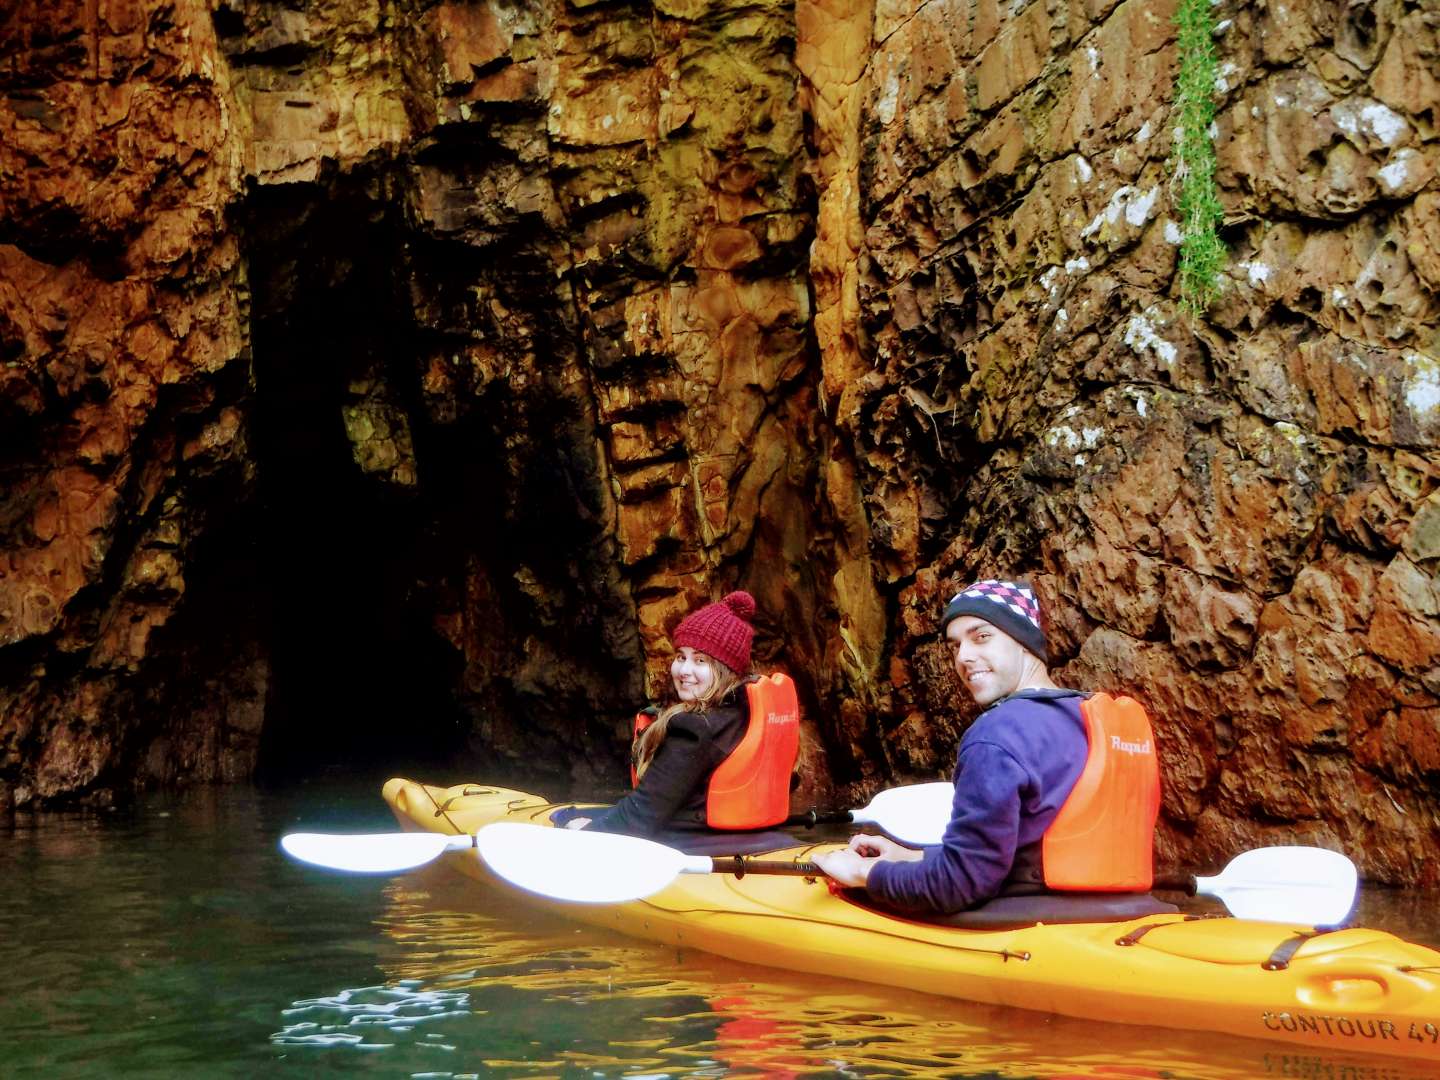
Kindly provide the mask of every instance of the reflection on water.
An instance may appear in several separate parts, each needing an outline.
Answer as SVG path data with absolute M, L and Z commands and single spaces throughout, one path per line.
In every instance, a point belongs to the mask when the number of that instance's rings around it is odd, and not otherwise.
M 303 1002 L 305 1028 L 291 1022 L 272 1037 L 279 1043 L 344 1039 L 357 1050 L 384 1046 L 413 1054 L 415 1068 L 437 1046 L 453 1049 L 458 1060 L 448 1066 L 431 1065 L 428 1075 L 774 1076 L 1121 1077 L 1225 1078 L 1269 1076 L 1386 1080 L 1427 1075 L 1404 1062 L 1311 1054 L 1238 1038 L 1093 1023 L 737 964 L 709 955 L 643 943 L 538 915 L 518 902 L 433 870 L 392 882 L 377 926 L 398 949 L 385 955 L 386 986 Z M 424 1018 L 445 1015 L 447 1022 L 423 1026 Z
M 780 1076 L 1113 1077 L 1225 1078 L 1263 1076 L 1387 1080 L 1424 1075 L 1405 1062 L 1314 1055 L 1262 1042 L 1080 1021 L 742 965 L 706 955 L 638 942 L 545 916 L 437 870 L 390 879 L 336 876 L 288 862 L 273 847 L 280 833 L 302 828 L 365 831 L 389 826 L 374 785 L 359 789 L 262 795 L 243 789 L 148 801 L 128 816 L 25 818 L 0 838 L 0 971 L 0 1075 L 61 1077 L 106 1074 L 212 1076 L 292 1075 L 658 1077 Z M 1364 920 L 1433 944 L 1439 937 L 1434 896 L 1370 892 L 1361 907 Z

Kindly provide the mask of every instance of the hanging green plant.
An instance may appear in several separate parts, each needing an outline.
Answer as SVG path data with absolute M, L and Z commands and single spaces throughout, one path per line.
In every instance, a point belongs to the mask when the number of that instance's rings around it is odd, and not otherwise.
M 1215 24 L 1211 0 L 1179 0 L 1174 18 L 1180 61 L 1176 84 L 1175 103 L 1178 125 L 1176 177 L 1179 184 L 1178 211 L 1181 218 L 1180 277 L 1182 301 L 1192 313 L 1201 313 L 1217 295 L 1227 251 L 1217 232 L 1223 215 L 1215 179 L 1216 157 L 1211 130 L 1215 115 L 1214 95 L 1218 73 L 1214 42 Z

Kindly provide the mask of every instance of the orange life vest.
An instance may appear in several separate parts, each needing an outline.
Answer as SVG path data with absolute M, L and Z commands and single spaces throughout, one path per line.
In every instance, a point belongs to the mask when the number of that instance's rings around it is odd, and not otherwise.
M 1097 693 L 1080 704 L 1089 746 L 1083 771 L 1042 841 L 1042 863 L 1046 887 L 1059 890 L 1131 892 L 1149 890 L 1153 880 L 1153 837 L 1160 799 L 1159 771 L 1152 729 L 1142 705 L 1130 698 Z
M 792 679 L 781 673 L 756 678 L 746 684 L 749 723 L 741 740 L 711 775 L 707 795 L 707 826 L 723 830 L 744 830 L 770 827 L 785 820 L 789 812 L 790 780 L 798 752 L 798 700 Z M 634 734 L 636 738 L 655 720 L 653 713 L 643 712 L 635 717 Z M 632 765 L 632 787 L 638 782 Z

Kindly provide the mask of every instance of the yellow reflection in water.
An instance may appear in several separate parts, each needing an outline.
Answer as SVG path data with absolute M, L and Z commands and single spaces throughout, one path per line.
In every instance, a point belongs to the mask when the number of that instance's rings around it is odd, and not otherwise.
M 615 934 L 558 920 L 436 870 L 393 882 L 387 890 L 389 905 L 379 922 L 392 947 L 380 960 L 393 984 L 434 992 L 493 992 L 505 987 L 539 996 L 548 1008 L 582 1016 L 586 1007 L 607 1006 L 613 1027 L 587 1047 L 563 1048 L 555 1038 L 533 1040 L 535 1056 L 483 1057 L 484 1070 L 532 1075 L 583 1071 L 632 1077 L 665 1075 L 872 1076 L 1187 1078 L 1291 1077 L 1324 1080 L 1400 1080 L 1427 1075 L 1402 1061 L 1304 1052 L 1224 1035 L 1102 1024 L 734 963 L 707 954 L 632 941 Z M 550 1032 L 565 1021 L 559 1012 L 543 1026 Z

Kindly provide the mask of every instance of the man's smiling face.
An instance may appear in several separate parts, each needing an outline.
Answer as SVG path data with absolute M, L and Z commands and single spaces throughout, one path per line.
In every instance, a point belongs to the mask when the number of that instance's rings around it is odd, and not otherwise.
M 956 673 L 975 701 L 982 706 L 987 706 L 1019 689 L 1024 675 L 1033 658 L 1016 640 L 984 620 L 975 615 L 962 615 L 953 619 L 946 628 L 946 638 Z

